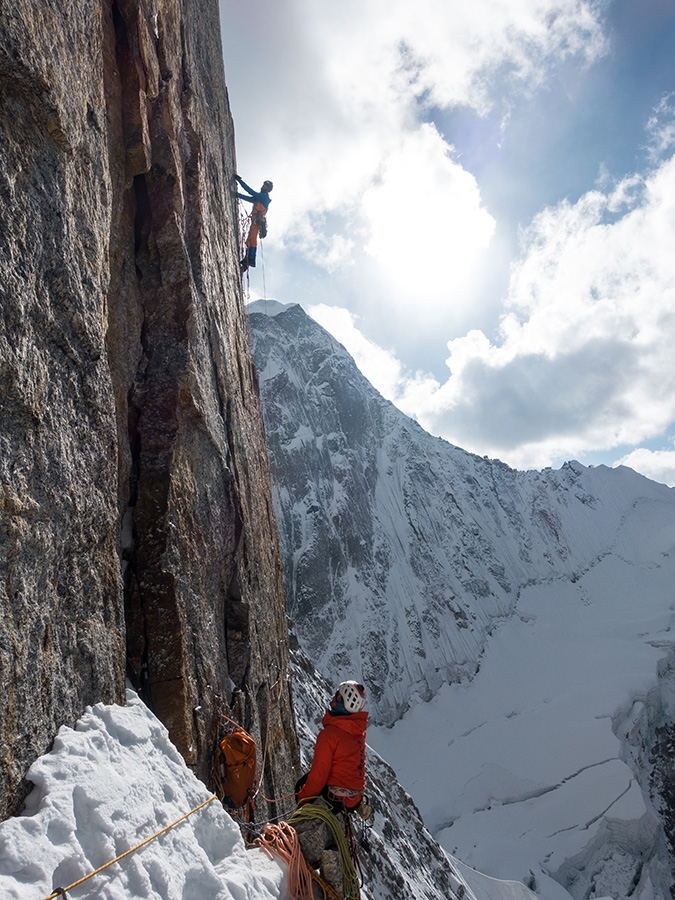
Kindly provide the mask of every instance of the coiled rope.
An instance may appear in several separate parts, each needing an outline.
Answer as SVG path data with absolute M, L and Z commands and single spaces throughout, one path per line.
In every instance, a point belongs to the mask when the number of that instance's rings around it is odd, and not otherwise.
M 206 800 L 168 825 L 164 827 L 156 833 L 145 839 L 108 862 L 74 882 L 65 888 L 57 887 L 48 895 L 41 900 L 54 900 L 57 896 L 65 897 L 66 893 L 80 885 L 122 859 L 141 848 L 162 835 L 217 798 L 214 794 Z
M 296 830 L 283 820 L 277 825 L 269 823 L 265 825 L 262 835 L 253 842 L 252 846 L 260 847 L 271 857 L 276 856 L 284 862 L 288 869 L 288 894 L 294 900 L 314 900 L 312 871 L 307 864 L 302 854 Z M 324 900 L 327 894 L 322 885 Z
M 339 853 L 343 877 L 343 888 L 344 900 L 359 900 L 360 894 L 359 878 L 355 867 L 347 840 L 338 820 L 330 809 L 308 801 L 295 809 L 288 821 L 290 825 L 307 821 L 314 818 L 321 819 L 329 829 Z

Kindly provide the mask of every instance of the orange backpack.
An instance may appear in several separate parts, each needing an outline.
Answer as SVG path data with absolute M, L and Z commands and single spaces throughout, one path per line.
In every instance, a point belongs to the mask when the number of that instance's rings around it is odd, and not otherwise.
M 224 805 L 230 809 L 235 810 L 246 806 L 250 816 L 254 808 L 253 799 L 257 776 L 257 749 L 254 739 L 241 727 L 233 723 L 234 727 L 224 733 L 217 742 L 214 764 L 214 779 L 216 786 L 216 792 Z

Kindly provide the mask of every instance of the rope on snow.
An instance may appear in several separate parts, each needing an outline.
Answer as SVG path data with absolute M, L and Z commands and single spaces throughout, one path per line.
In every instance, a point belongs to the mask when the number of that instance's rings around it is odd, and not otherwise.
M 78 886 L 104 870 L 162 835 L 217 798 L 213 795 L 206 800 L 173 822 L 166 826 L 156 833 L 145 839 L 95 870 L 89 873 L 65 888 L 59 887 L 55 888 L 52 893 L 43 898 L 43 900 L 52 900 L 60 896 L 65 897 L 67 892 Z
M 271 858 L 274 854 L 285 863 L 288 869 L 288 888 L 289 896 L 295 900 L 313 900 L 312 873 L 302 854 L 296 831 L 286 822 L 282 821 L 277 825 L 269 823 L 265 825 L 262 835 L 252 842 L 252 846 L 261 847 Z M 324 900 L 327 894 L 324 888 Z

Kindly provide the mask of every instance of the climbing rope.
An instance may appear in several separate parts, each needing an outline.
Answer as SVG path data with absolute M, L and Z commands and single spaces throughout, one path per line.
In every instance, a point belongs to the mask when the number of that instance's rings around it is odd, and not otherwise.
M 274 855 L 281 859 L 286 865 L 288 869 L 288 892 L 292 900 L 313 900 L 312 873 L 302 854 L 296 831 L 286 822 L 281 821 L 278 825 L 267 823 L 262 834 L 251 845 L 262 848 L 270 858 Z M 326 894 L 324 889 L 324 899 Z
M 331 810 L 326 807 L 315 804 L 311 802 L 307 802 L 298 807 L 291 816 L 288 821 L 290 825 L 318 818 L 322 820 L 328 828 L 337 847 L 341 863 L 343 878 L 343 888 L 344 900 L 359 900 L 360 894 L 359 878 L 354 864 L 348 842 L 338 820 Z
M 351 818 L 347 812 L 343 810 L 343 815 L 346 837 L 351 859 L 354 866 L 358 871 L 359 884 L 362 885 L 364 879 L 363 872 L 357 850 L 357 841 L 352 826 Z
M 166 826 L 156 833 L 145 839 L 108 862 L 64 888 L 60 887 L 55 888 L 52 892 L 41 900 L 54 900 L 57 896 L 65 897 L 66 893 L 98 874 L 112 865 L 156 839 L 170 830 L 217 798 L 213 795 L 206 800 L 173 822 Z
M 291 798 L 295 798 L 295 792 L 293 791 L 279 798 L 270 798 L 266 797 L 261 788 L 261 784 L 264 777 L 265 767 L 269 745 L 270 719 L 270 714 L 272 694 L 275 688 L 279 687 L 279 700 L 281 692 L 281 673 L 277 666 L 279 676 L 274 684 L 268 687 L 267 696 L 266 726 L 262 760 L 260 772 L 260 778 L 255 792 L 253 798 L 259 796 L 269 804 L 275 804 Z
M 265 720 L 266 722 L 266 732 L 263 750 L 261 769 L 261 775 L 254 795 L 254 799 L 260 792 L 260 784 L 264 776 L 265 767 L 268 747 L 269 745 L 269 726 L 270 704 L 270 690 L 268 685 L 267 696 L 267 707 Z
M 246 257 L 248 253 L 248 249 L 245 242 L 246 240 L 245 236 L 248 232 L 253 217 L 240 211 L 239 220 L 239 244 L 240 248 L 239 255 L 239 259 Z M 250 269 L 247 267 L 243 274 L 245 279 L 246 286 L 244 292 L 246 300 L 250 300 Z
M 264 247 L 264 241 L 261 237 L 259 245 L 260 249 L 261 270 L 262 274 L 263 290 L 263 298 L 266 304 L 267 300 L 266 283 L 265 266 L 263 245 Z

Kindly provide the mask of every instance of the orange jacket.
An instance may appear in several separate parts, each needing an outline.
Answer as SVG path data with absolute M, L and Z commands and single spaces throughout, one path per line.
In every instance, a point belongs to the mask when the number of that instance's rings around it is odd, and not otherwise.
M 353 808 L 360 803 L 365 785 L 365 741 L 368 718 L 368 713 L 364 711 L 340 716 L 332 716 L 327 710 L 322 720 L 323 729 L 317 737 L 312 765 L 306 781 L 298 793 L 298 801 L 320 795 L 322 790 L 328 785 L 346 788 L 358 792 L 355 796 L 343 799 L 346 807 Z

